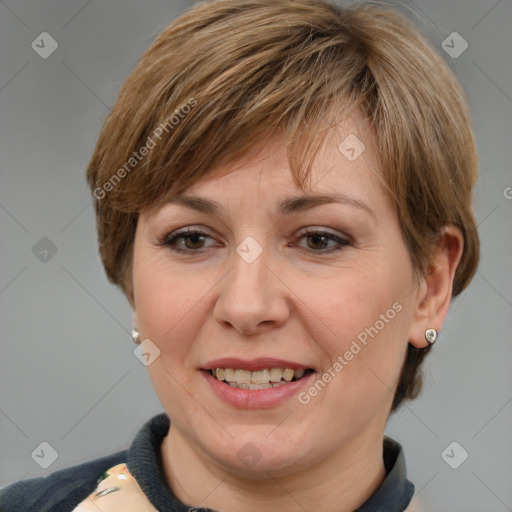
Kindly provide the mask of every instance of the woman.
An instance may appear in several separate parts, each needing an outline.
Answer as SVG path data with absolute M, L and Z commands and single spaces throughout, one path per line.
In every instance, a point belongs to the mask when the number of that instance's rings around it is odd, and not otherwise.
M 471 206 L 477 170 L 477 157 L 469 112 L 462 89 L 442 59 L 402 16 L 389 9 L 361 4 L 345 9 L 320 0 L 222 0 L 197 4 L 161 33 L 122 86 L 117 102 L 105 122 L 86 174 L 96 209 L 100 253 L 108 278 L 123 290 L 134 312 L 133 338 L 165 412 L 147 421 L 128 450 L 6 487 L 0 495 L 1 510 L 189 511 L 204 508 L 226 512 L 243 510 L 404 511 L 411 502 L 415 488 L 406 475 L 402 446 L 383 434 L 388 418 L 405 400 L 417 397 L 421 387 L 420 366 L 442 328 L 452 299 L 468 286 L 478 263 L 479 241 Z

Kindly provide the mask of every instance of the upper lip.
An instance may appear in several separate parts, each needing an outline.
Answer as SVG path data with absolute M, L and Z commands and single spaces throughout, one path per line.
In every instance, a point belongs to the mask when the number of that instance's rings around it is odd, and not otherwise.
M 201 369 L 210 370 L 217 368 L 228 368 L 252 371 L 256 371 L 268 368 L 280 368 L 284 369 L 288 368 L 296 370 L 301 369 L 305 370 L 311 368 L 311 366 L 301 364 L 296 362 L 279 359 L 270 358 L 266 357 L 267 358 L 260 358 L 249 360 L 244 360 L 237 358 L 222 358 L 213 360 L 206 363 Z

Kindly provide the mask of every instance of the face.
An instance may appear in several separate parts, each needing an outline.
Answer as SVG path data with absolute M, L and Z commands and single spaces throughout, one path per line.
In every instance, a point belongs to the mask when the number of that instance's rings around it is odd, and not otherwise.
M 284 148 L 278 139 L 255 158 L 245 159 L 229 169 L 219 168 L 183 194 L 218 204 L 216 212 L 174 200 L 153 213 L 140 213 L 135 239 L 133 272 L 135 321 L 143 339 L 148 339 L 161 353 L 148 367 L 150 377 L 174 430 L 207 462 L 243 471 L 289 472 L 306 468 L 338 453 L 346 456 L 376 440 L 380 443 L 402 367 L 418 299 L 417 284 L 396 214 L 382 186 L 376 148 L 362 121 L 355 118 L 332 129 L 313 166 L 311 186 L 303 191 L 294 184 Z M 357 159 L 350 161 L 338 147 L 349 134 L 356 134 L 367 147 Z M 338 196 L 328 202 L 292 202 L 304 196 Z

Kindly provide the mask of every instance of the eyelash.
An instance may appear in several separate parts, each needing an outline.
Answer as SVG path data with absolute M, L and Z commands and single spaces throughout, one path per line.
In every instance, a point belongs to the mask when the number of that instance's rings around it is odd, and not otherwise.
M 205 249 L 194 250 L 177 248 L 175 245 L 176 241 L 181 239 L 185 240 L 193 236 L 205 236 L 211 238 L 208 234 L 200 230 L 192 228 L 187 228 L 187 230 L 167 235 L 162 239 L 158 240 L 157 245 L 162 246 L 168 246 L 172 251 L 185 254 L 198 253 L 204 252 Z M 309 236 L 322 236 L 337 243 L 337 246 L 327 249 L 319 250 L 299 248 L 299 250 L 306 252 L 318 254 L 329 254 L 340 250 L 344 250 L 347 246 L 352 245 L 350 241 L 333 234 L 319 230 L 315 230 L 310 228 L 305 228 L 300 235 L 299 239 Z

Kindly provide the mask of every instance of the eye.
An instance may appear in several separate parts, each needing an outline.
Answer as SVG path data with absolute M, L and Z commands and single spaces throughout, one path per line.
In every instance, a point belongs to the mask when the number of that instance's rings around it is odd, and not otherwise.
M 204 245 L 207 238 L 213 238 L 202 230 L 191 228 L 187 229 L 166 235 L 164 238 L 158 241 L 158 245 L 165 245 L 175 252 L 186 253 L 200 253 L 204 249 L 209 248 Z M 299 235 L 299 239 L 305 238 L 311 240 L 307 249 L 301 248 L 301 250 L 318 253 L 330 253 L 334 251 L 341 250 L 350 245 L 350 241 L 346 239 L 325 231 L 307 228 Z M 334 246 L 328 247 L 326 245 L 329 241 L 334 242 Z M 288 245 L 294 247 L 294 243 Z
M 203 245 L 206 238 L 211 238 L 208 234 L 200 230 L 191 228 L 187 228 L 186 230 L 168 235 L 158 242 L 158 245 L 163 245 L 167 246 L 174 251 L 183 253 L 200 252 L 200 250 L 205 248 Z M 179 243 L 183 241 L 183 245 Z
M 308 249 L 314 252 L 321 253 L 328 253 L 339 250 L 343 250 L 346 246 L 350 245 L 350 241 L 331 233 L 320 230 L 316 230 L 311 228 L 307 228 L 301 232 L 300 239 L 305 238 L 311 240 L 311 244 L 308 242 Z M 335 242 L 335 244 L 329 248 L 325 245 L 330 241 Z

